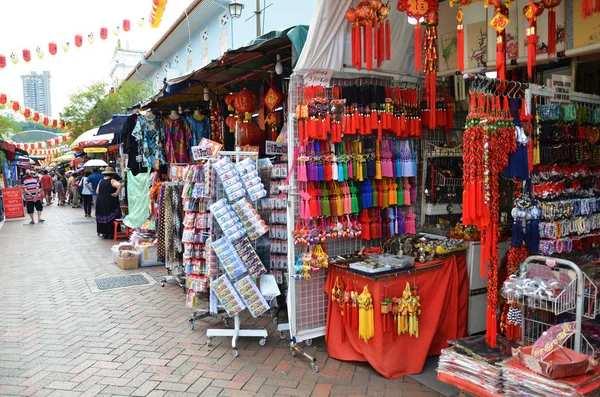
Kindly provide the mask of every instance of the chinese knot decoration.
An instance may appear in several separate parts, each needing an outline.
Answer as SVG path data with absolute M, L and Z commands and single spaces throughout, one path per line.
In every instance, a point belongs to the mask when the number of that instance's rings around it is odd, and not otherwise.
M 464 13 L 461 7 L 468 7 L 474 0 L 450 0 L 450 6 L 452 7 L 457 4 L 459 8 L 456 18 L 458 23 L 457 24 L 457 67 L 458 71 L 463 72 L 464 70 L 464 28 L 463 21 Z
M 381 67 L 383 60 L 391 60 L 391 31 L 390 22 L 387 18 L 390 10 L 390 0 L 386 4 L 380 0 L 361 0 L 356 8 L 349 8 L 346 12 L 345 16 L 347 21 L 352 24 L 352 65 L 358 69 L 362 69 L 364 59 L 366 70 L 373 70 L 373 58 L 377 63 L 377 68 Z M 364 47 L 364 58 L 362 51 Z
M 548 47 L 547 52 L 549 57 L 556 54 L 557 32 L 556 10 L 554 9 L 561 4 L 561 0 L 542 0 L 543 7 L 548 10 Z
M 510 21 L 508 17 L 509 15 L 509 8 L 510 1 L 499 1 L 494 2 L 498 5 L 495 4 L 494 16 L 489 24 L 496 32 L 496 66 L 498 78 L 502 80 L 506 80 L 506 28 Z
M 439 0 L 398 0 L 397 7 L 398 10 L 406 13 L 409 18 L 414 18 L 417 22 L 415 26 L 414 39 L 415 71 L 419 71 L 423 70 L 426 74 L 426 81 L 425 86 L 428 108 L 431 109 L 430 116 L 429 125 L 436 125 L 436 98 L 437 64 L 438 59 L 437 48 L 437 32 Z M 422 37 L 421 24 L 423 21 L 426 25 L 424 46 L 422 44 Z M 425 59 L 423 65 L 422 58 L 422 47 L 425 51 Z
M 537 17 L 543 13 L 544 7 L 542 2 L 536 3 L 532 0 L 530 0 L 530 4 L 524 7 L 523 12 L 525 17 L 529 23 L 529 28 L 526 29 L 528 61 L 527 59 L 528 72 L 528 77 L 531 81 L 536 64 L 537 48 Z

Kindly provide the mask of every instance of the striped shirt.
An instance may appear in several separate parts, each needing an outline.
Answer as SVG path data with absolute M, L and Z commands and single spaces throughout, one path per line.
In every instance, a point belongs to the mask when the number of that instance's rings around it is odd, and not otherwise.
M 23 186 L 25 190 L 31 194 L 32 195 L 26 194 L 25 197 L 26 201 L 36 201 L 40 198 L 39 197 L 36 193 L 40 186 L 37 180 L 38 179 L 36 179 L 32 177 L 27 177 L 23 182 Z

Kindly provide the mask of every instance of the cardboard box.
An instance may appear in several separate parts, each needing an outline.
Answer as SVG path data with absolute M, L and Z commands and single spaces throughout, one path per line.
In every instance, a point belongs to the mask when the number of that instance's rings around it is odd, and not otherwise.
M 165 263 L 158 261 L 157 256 L 157 245 L 137 245 L 136 243 L 135 249 L 139 252 L 140 256 L 140 267 L 157 266 L 163 266 Z
M 113 263 L 117 264 L 117 260 L 118 256 L 120 250 L 127 250 L 134 251 L 135 247 L 131 244 L 125 243 L 121 243 L 117 245 L 113 245 L 111 249 Z
M 121 249 L 117 258 L 117 264 L 120 268 L 125 270 L 130 269 L 134 269 L 138 268 L 139 262 L 139 253 L 136 251 Z M 125 252 L 132 255 L 129 257 L 122 257 L 120 253 Z

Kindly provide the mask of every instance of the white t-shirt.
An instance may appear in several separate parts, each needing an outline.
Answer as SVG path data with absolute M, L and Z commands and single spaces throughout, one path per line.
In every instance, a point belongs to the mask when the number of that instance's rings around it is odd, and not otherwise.
M 88 182 L 88 178 L 86 177 L 81 179 L 83 180 L 82 181 L 80 186 L 82 187 L 82 194 L 85 195 L 91 195 L 93 194 L 91 190 L 86 186 L 86 184 L 91 186 L 92 185 Z

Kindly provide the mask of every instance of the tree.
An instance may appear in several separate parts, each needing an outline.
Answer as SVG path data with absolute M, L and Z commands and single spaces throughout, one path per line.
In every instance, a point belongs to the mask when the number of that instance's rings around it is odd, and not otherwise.
M 124 109 L 130 107 L 147 98 L 152 94 L 151 86 L 146 81 L 130 82 L 124 82 L 121 87 L 113 92 L 108 92 L 108 84 L 97 81 L 82 89 L 70 96 L 70 103 L 63 110 L 60 115 L 62 119 L 72 121 L 71 129 L 74 133 L 73 140 L 82 133 L 97 125 L 100 125 L 111 119 L 113 114 L 124 113 Z
M 12 115 L 9 114 L 5 115 L 0 115 L 0 139 L 6 139 L 18 130 L 18 123 L 14 119 Z

